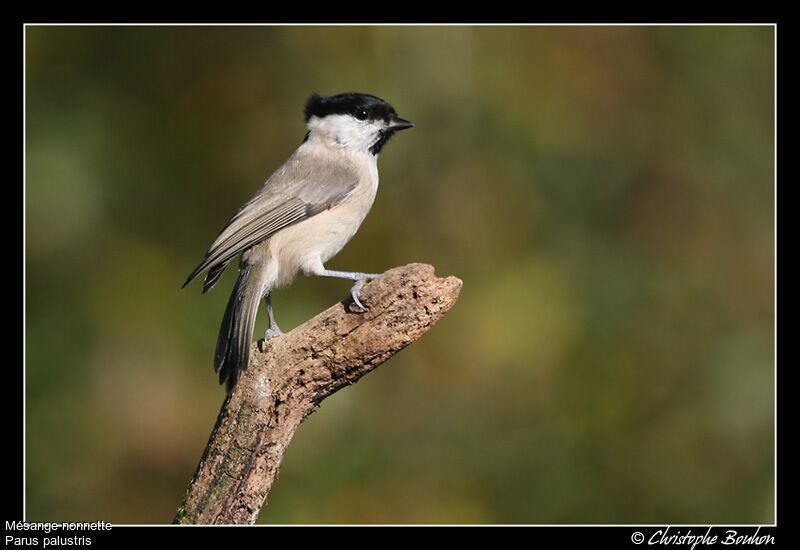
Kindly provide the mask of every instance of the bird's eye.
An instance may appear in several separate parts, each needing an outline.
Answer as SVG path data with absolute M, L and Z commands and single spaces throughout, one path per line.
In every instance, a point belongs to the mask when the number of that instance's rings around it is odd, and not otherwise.
M 366 109 L 357 109 L 355 113 L 355 117 L 360 120 L 366 120 L 368 117 L 368 113 Z

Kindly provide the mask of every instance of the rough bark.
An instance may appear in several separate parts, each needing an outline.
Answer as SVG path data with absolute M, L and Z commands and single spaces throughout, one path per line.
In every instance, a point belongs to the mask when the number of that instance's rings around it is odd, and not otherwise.
M 432 265 L 410 264 L 389 270 L 380 277 L 364 286 L 360 296 L 368 311 L 361 311 L 350 299 L 340 302 L 288 333 L 265 344 L 253 345 L 249 367 L 223 405 L 205 451 L 173 523 L 186 524 L 251 524 L 255 522 L 276 477 L 284 454 L 298 426 L 324 399 L 340 389 L 352 384 L 430 329 L 456 302 L 462 283 L 456 277 L 436 278 Z

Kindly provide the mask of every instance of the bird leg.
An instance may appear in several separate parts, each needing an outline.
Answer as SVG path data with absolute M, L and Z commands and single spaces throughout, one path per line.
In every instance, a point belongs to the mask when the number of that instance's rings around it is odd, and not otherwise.
M 267 293 L 265 300 L 268 314 L 269 318 L 269 328 L 265 332 L 264 338 L 265 342 L 270 340 L 270 339 L 284 334 L 278 326 L 274 318 L 273 310 L 271 302 L 271 293 Z
M 366 282 L 381 276 L 381 274 L 367 274 L 359 272 L 349 272 L 330 270 L 326 269 L 317 275 L 322 276 L 354 280 L 356 282 L 351 289 L 351 295 L 355 304 L 363 310 L 369 309 L 363 305 L 359 299 L 361 289 Z

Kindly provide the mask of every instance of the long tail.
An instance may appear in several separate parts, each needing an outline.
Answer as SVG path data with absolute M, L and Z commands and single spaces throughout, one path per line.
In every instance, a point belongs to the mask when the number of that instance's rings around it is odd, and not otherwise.
M 248 367 L 250 347 L 258 306 L 262 295 L 257 275 L 260 270 L 253 264 L 243 263 L 240 268 L 240 274 L 229 299 L 222 322 L 215 353 L 214 367 L 219 376 L 220 384 L 225 384 L 227 392 L 231 393 L 241 374 Z

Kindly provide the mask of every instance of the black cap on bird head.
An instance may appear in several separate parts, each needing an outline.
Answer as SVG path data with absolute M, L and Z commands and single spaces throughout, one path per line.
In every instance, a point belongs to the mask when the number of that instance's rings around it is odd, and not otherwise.
M 377 155 L 394 132 L 415 126 L 412 122 L 398 117 L 392 105 L 380 98 L 369 94 L 349 92 L 325 97 L 315 93 L 307 100 L 304 111 L 306 124 L 312 117 L 323 118 L 330 115 L 349 115 L 359 120 L 370 121 L 384 121 L 385 127 L 381 130 L 376 142 L 370 147 L 370 151 Z

